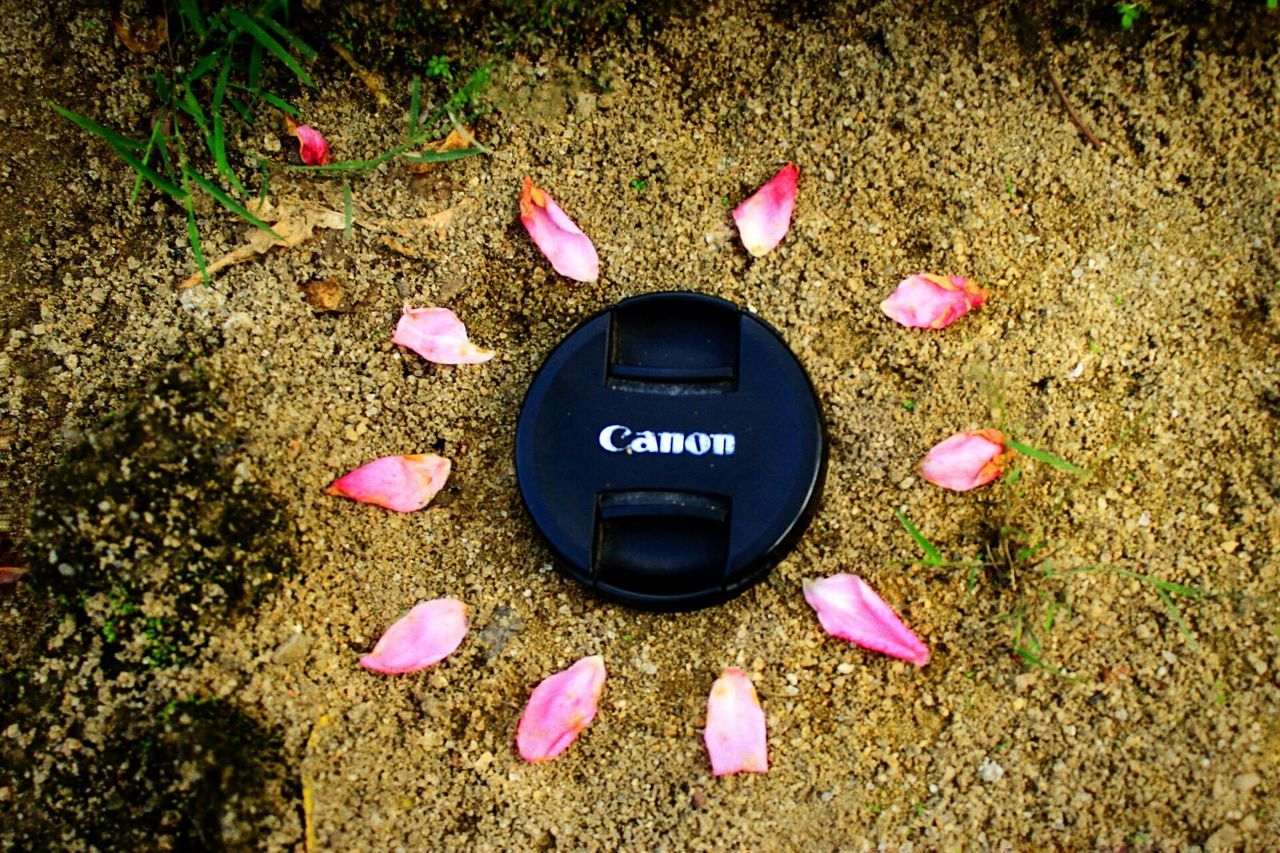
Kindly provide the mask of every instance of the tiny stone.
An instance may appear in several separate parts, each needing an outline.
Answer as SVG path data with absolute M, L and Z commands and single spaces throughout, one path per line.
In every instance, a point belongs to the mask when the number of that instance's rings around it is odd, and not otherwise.
M 996 782 L 1002 779 L 1005 773 L 1004 769 L 1000 764 L 989 757 L 985 757 L 982 762 L 979 768 L 979 774 L 982 780 L 986 782 Z
M 1255 787 L 1261 783 L 1261 778 L 1259 774 L 1255 772 L 1247 772 L 1236 777 L 1233 784 L 1235 788 L 1241 791 L 1248 791 Z

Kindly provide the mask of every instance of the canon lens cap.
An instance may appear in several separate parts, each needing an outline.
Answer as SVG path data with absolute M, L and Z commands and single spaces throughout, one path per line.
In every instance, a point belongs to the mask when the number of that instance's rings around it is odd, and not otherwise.
M 604 597 L 650 610 L 689 610 L 727 601 L 767 575 L 799 539 L 815 510 L 825 474 L 826 442 L 818 400 L 806 373 L 776 331 L 754 315 L 725 300 L 692 292 L 667 292 L 626 299 L 584 321 L 552 352 L 532 381 L 519 416 L 515 444 L 516 473 L 525 505 L 564 572 Z

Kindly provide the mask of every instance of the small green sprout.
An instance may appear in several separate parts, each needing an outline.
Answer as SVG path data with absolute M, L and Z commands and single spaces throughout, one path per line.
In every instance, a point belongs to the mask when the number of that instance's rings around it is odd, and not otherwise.
M 450 67 L 450 59 L 445 56 L 441 56 L 437 55 L 430 58 L 425 65 L 424 72 L 427 77 L 441 79 L 447 82 L 453 82 L 453 74 Z
M 641 193 L 648 189 L 647 181 L 637 178 L 630 180 L 629 184 L 632 189 L 638 193 Z
M 917 405 L 914 400 L 909 399 L 902 402 L 902 406 L 907 412 L 915 411 Z
M 1115 8 L 1120 17 L 1120 24 L 1123 30 L 1130 30 L 1146 9 L 1145 5 L 1141 3 L 1116 2 Z

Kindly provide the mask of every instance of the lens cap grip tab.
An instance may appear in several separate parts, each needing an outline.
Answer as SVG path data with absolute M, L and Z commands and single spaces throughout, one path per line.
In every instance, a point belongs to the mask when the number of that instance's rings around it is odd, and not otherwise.
M 516 438 L 516 475 L 532 520 L 551 546 L 561 570 L 603 596 L 646 610 L 689 610 L 726 601 L 764 577 L 796 543 L 816 508 L 825 472 L 826 443 L 818 401 L 805 372 L 777 333 L 760 319 L 725 300 L 689 292 L 651 294 L 625 300 L 583 322 L 552 352 L 530 385 L 519 417 Z

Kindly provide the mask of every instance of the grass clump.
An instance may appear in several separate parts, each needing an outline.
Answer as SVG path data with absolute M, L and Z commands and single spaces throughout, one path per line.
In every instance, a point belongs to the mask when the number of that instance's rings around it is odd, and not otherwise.
M 143 77 L 153 85 L 155 107 L 148 127 L 139 134 L 121 132 L 60 104 L 49 105 L 56 113 L 106 144 L 136 175 L 130 202 L 136 201 L 145 183 L 174 199 L 186 211 L 186 233 L 196 264 L 207 281 L 207 266 L 197 220 L 197 196 L 206 196 L 239 218 L 279 238 L 270 225 L 255 214 L 247 198 L 267 195 L 271 171 L 282 166 L 253 153 L 246 156 L 258 180 L 255 192 L 246 187 L 250 180 L 231 164 L 237 133 L 253 127 L 263 107 L 299 119 L 286 93 L 301 87 L 317 87 L 306 65 L 318 55 L 290 26 L 289 0 L 267 0 L 252 8 L 223 7 L 212 13 L 202 10 L 197 0 L 178 0 L 173 14 L 157 19 L 165 61 Z M 468 118 L 466 110 L 477 105 L 479 95 L 489 83 L 489 67 L 482 67 L 456 88 L 434 113 L 422 114 L 419 81 L 415 76 L 410 97 L 408 130 L 404 142 L 378 157 L 357 161 L 285 168 L 333 173 L 365 172 L 399 155 L 419 163 L 455 160 L 486 150 L 477 144 L 448 151 L 427 151 L 409 155 Z M 434 56 L 426 63 L 425 74 L 453 86 L 454 76 L 448 57 Z
M 950 558 L 900 509 L 896 510 L 897 519 L 922 555 L 911 564 L 933 569 L 965 569 L 967 593 L 974 594 L 982 576 L 1000 588 L 1011 590 L 1018 596 L 1016 606 L 1000 620 L 1009 624 L 1011 652 L 1026 664 L 1074 680 L 1082 680 L 1046 660 L 1046 645 L 1056 623 L 1065 610 L 1070 613 L 1069 599 L 1058 589 L 1046 589 L 1045 582 L 1065 581 L 1088 575 L 1110 574 L 1139 582 L 1150 589 L 1160 601 L 1171 622 L 1192 645 L 1195 638 L 1178 605 L 1178 599 L 1201 601 L 1210 595 L 1198 587 L 1167 580 L 1140 570 L 1141 566 L 1103 565 L 1055 566 L 1048 526 L 1066 509 L 1069 501 L 1132 436 L 1147 417 L 1141 414 L 1114 444 L 1104 450 L 1090 467 L 1081 466 L 1015 437 L 1021 430 L 1006 418 L 1003 394 L 989 369 L 976 371 L 985 395 L 990 400 L 997 430 L 1005 436 L 1005 448 L 1014 452 L 996 486 L 998 497 L 981 523 L 975 556 Z M 1045 511 L 1033 508 L 1026 476 L 1028 460 L 1045 465 L 1071 478 Z
M 141 136 L 132 136 L 113 130 L 84 115 L 53 103 L 54 112 L 106 143 L 136 174 L 131 200 L 137 200 L 144 182 L 175 199 L 186 210 L 190 245 L 201 270 L 205 266 L 196 218 L 195 196 L 201 192 L 246 221 L 269 231 L 270 227 L 259 219 L 236 197 L 248 193 L 228 156 L 228 125 L 236 120 L 252 127 L 258 107 L 265 104 L 296 118 L 298 110 L 270 88 L 274 84 L 316 86 L 303 63 L 315 59 L 315 51 L 290 30 L 288 0 L 269 0 L 250 10 L 228 7 L 207 15 L 195 0 L 178 0 L 173 22 L 161 19 L 167 63 L 143 77 L 153 84 L 156 107 L 149 129 Z M 197 156 L 202 147 L 205 156 L 199 160 L 212 165 L 212 170 L 201 166 Z

